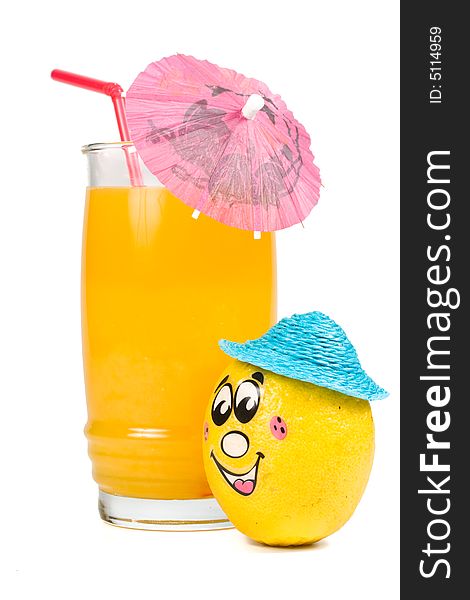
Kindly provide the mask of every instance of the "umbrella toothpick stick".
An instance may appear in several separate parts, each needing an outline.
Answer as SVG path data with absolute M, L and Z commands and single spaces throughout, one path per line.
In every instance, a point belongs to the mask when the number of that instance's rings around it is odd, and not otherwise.
M 258 94 L 251 94 L 248 98 L 242 110 L 242 114 L 245 118 L 249 120 L 253 120 L 256 116 L 259 111 L 263 108 L 265 103 L 263 97 Z
M 264 104 L 264 100 L 262 96 L 258 94 L 251 94 L 247 100 L 242 110 L 242 114 L 245 118 L 249 120 L 253 120 L 256 116 L 259 111 L 263 108 Z M 257 240 L 261 238 L 261 231 L 254 231 L 254 239 Z
M 251 94 L 248 98 L 245 104 L 242 109 L 242 114 L 245 118 L 249 120 L 253 120 L 258 112 L 263 108 L 265 102 L 262 96 L 258 94 Z M 192 214 L 193 219 L 197 219 L 200 215 L 200 210 L 195 209 Z M 254 239 L 261 239 L 261 231 L 254 231 Z

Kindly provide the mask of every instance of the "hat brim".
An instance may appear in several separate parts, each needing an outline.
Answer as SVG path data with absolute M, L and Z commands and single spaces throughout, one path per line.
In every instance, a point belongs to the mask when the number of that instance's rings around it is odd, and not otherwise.
M 314 384 L 323 387 L 357 398 L 369 401 L 385 399 L 389 394 L 369 377 L 361 367 L 350 371 L 341 371 L 329 367 L 325 364 L 314 364 L 288 354 L 277 351 L 272 348 L 254 347 L 252 343 L 238 343 L 225 340 L 220 340 L 219 345 L 223 352 L 235 359 L 246 362 L 280 375 Z

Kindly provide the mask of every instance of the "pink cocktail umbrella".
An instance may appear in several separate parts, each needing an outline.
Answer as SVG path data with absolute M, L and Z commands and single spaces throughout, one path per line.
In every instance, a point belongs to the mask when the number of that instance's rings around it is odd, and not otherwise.
M 126 113 L 132 140 L 146 165 L 170 191 L 193 208 L 195 217 L 201 212 L 227 225 L 258 232 L 279 230 L 303 221 L 318 201 L 321 182 L 319 172 L 310 149 L 310 138 L 305 129 L 293 116 L 279 96 L 272 93 L 264 83 L 194 57 L 177 54 L 150 64 L 136 79 L 126 95 Z

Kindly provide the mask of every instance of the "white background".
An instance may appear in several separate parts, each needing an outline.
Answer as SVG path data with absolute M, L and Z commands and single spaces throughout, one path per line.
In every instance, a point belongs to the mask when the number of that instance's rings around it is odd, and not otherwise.
M 2 476 L 0 595 L 4 598 L 240 598 L 315 597 L 329 599 L 398 599 L 399 448 L 398 403 L 398 2 L 386 1 L 249 1 L 169 0 L 165 2 L 84 0 L 76 1 L 11 2 L 2 19 L 1 51 L 2 59 L 2 185 L 0 223 L 1 296 L 0 325 L 1 464 Z M 193 54 L 263 80 L 280 95 L 311 134 L 313 150 L 326 187 L 304 230 L 299 226 L 278 235 L 280 316 L 317 309 L 326 312 L 344 326 L 366 369 L 392 396 L 373 406 L 377 440 L 376 458 L 369 486 L 355 514 L 341 531 L 310 548 L 280 550 L 255 545 L 236 531 L 177 534 L 122 530 L 102 524 L 96 510 L 97 490 L 92 480 L 82 429 L 86 419 L 80 348 L 79 277 L 85 162 L 79 151 L 83 143 L 117 139 L 111 104 L 107 98 L 51 82 L 48 72 L 55 67 L 117 81 L 126 88 L 147 63 L 178 51 Z

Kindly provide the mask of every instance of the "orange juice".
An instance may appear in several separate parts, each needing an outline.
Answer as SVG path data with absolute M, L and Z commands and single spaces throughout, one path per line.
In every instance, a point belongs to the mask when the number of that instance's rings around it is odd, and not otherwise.
M 196 220 L 191 217 L 192 210 L 162 187 L 90 187 L 87 192 L 84 226 L 82 272 L 83 351 L 88 411 L 87 435 L 94 478 L 103 492 L 135 498 L 178 499 L 204 498 L 211 495 L 204 473 L 201 449 L 202 421 L 206 403 L 217 378 L 229 359 L 218 347 L 217 341 L 222 338 L 239 341 L 259 337 L 274 323 L 276 315 L 275 278 L 275 242 L 273 234 L 263 234 L 260 240 L 254 240 L 253 233 L 228 227 L 202 215 Z

